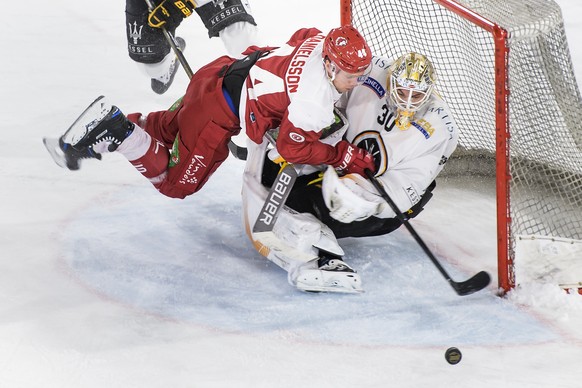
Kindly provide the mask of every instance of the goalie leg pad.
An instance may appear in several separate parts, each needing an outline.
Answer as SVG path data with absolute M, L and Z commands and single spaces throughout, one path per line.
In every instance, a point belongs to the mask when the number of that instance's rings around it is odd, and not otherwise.
M 247 0 L 224 0 L 222 1 L 213 1 L 196 8 L 195 9 L 208 31 L 209 37 L 218 37 L 220 31 L 236 22 L 247 22 L 256 26 L 256 22 L 250 12 L 250 6 Z

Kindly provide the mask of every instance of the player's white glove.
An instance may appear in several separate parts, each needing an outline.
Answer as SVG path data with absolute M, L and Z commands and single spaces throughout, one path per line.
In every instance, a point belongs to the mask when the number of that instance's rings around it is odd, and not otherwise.
M 361 221 L 379 213 L 382 210 L 384 202 L 380 196 L 373 194 L 374 186 L 359 174 L 349 174 L 340 178 L 334 168 L 328 167 L 324 175 L 322 185 L 322 192 L 324 200 L 330 212 L 331 217 L 343 223 L 349 223 L 355 221 Z

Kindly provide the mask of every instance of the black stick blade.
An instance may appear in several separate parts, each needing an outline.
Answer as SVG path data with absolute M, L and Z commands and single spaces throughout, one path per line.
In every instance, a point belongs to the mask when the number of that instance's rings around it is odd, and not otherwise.
M 488 286 L 491 280 L 490 276 L 486 271 L 481 271 L 468 280 L 461 282 L 456 282 L 450 279 L 449 282 L 453 288 L 454 288 L 458 295 L 463 296 L 471 294 L 481 290 Z

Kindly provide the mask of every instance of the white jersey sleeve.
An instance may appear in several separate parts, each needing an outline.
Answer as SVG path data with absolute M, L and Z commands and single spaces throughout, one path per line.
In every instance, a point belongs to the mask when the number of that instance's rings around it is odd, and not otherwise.
M 301 58 L 293 59 L 286 76 L 288 87 L 289 105 L 287 118 L 296 128 L 300 128 L 304 131 L 312 131 L 317 132 L 331 124 L 334 119 L 333 109 L 335 102 L 342 96 L 329 81 L 327 83 L 327 76 L 321 60 L 322 54 L 322 42 L 316 48 L 311 55 L 307 56 L 298 53 L 294 55 Z M 297 63 L 301 63 L 302 67 L 296 66 L 293 65 Z M 296 79 L 296 83 L 291 82 Z M 301 73 L 296 76 L 295 73 Z

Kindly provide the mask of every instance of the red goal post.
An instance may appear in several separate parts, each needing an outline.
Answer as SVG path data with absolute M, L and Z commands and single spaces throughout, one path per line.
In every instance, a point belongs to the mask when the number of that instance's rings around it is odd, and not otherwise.
M 374 54 L 394 58 L 408 51 L 417 51 L 427 55 L 434 62 L 439 80 L 437 87 L 451 106 L 460 130 L 460 154 L 477 158 L 477 164 L 489 157 L 496 184 L 498 280 L 500 290 L 504 293 L 515 287 L 517 278 L 514 269 L 517 242 L 534 238 L 563 238 L 577 242 L 582 239 L 582 102 L 573 72 L 560 9 L 552 0 L 507 0 L 505 4 L 483 0 L 341 0 L 341 24 L 353 24 L 367 39 Z

